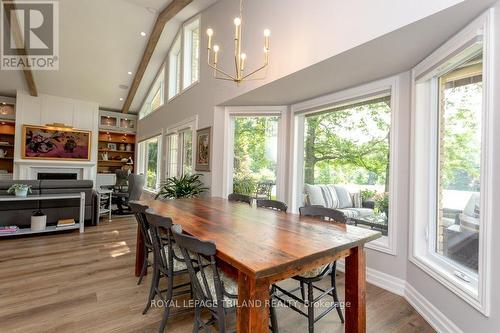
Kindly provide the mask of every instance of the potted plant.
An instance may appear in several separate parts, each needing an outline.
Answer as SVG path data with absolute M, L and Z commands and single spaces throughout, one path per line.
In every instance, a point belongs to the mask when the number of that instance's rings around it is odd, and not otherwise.
M 15 194 L 15 196 L 22 197 L 27 197 L 28 193 L 32 193 L 31 187 L 30 185 L 22 184 L 13 184 L 7 191 L 7 193 L 11 194 Z
M 155 198 L 170 199 L 185 198 L 189 198 L 196 197 L 200 194 L 208 190 L 208 188 L 203 186 L 203 184 L 200 180 L 200 174 L 195 174 L 191 175 L 185 175 L 179 178 L 175 177 L 171 177 L 166 179 L 160 186 L 159 191 Z

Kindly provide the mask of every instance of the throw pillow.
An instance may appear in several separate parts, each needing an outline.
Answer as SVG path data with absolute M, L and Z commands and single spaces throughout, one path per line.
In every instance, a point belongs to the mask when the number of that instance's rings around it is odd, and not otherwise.
M 321 189 L 325 204 L 324 206 L 328 208 L 332 208 L 334 209 L 339 208 L 339 201 L 334 185 L 319 185 Z
M 353 202 L 352 202 L 350 194 L 346 188 L 341 186 L 335 186 L 335 190 L 339 201 L 339 205 L 338 208 L 352 208 L 353 206 Z
M 304 192 L 306 195 L 308 199 L 308 203 L 306 204 L 312 205 L 316 205 L 325 206 L 325 202 L 321 189 L 319 185 L 315 185 L 305 184 L 304 187 Z
M 362 199 L 361 192 L 357 191 L 359 192 L 352 193 L 352 198 L 351 198 L 353 203 L 353 207 L 356 208 L 362 208 Z

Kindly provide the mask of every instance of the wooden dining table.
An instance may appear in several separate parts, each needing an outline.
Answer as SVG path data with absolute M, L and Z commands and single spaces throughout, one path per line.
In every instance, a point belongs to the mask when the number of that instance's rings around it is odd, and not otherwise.
M 380 232 L 354 226 L 262 208 L 256 208 L 244 203 L 233 202 L 220 198 L 161 200 L 146 199 L 141 202 L 153 209 L 158 214 L 172 218 L 175 224 L 180 224 L 185 232 L 201 239 L 215 242 L 217 249 L 217 258 L 237 271 L 238 289 L 238 303 L 248 305 L 237 308 L 237 333 L 257 333 L 268 332 L 269 312 L 269 285 L 345 257 L 345 332 L 366 332 L 365 270 L 365 259 L 364 244 L 381 236 Z M 140 272 L 142 263 L 140 252 L 142 248 L 140 236 L 137 243 L 136 272 Z

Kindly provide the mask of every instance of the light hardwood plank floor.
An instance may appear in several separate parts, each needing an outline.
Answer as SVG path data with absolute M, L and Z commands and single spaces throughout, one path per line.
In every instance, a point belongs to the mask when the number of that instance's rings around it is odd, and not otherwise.
M 50 235 L 15 238 L 0 238 L 0 333 L 59 332 L 107 332 L 157 332 L 163 309 L 153 307 L 146 316 L 141 314 L 147 297 L 150 274 L 141 285 L 137 285 L 137 278 L 133 275 L 135 253 L 136 223 L 131 217 L 115 218 L 112 222 L 102 221 L 99 227 L 87 227 L 84 234 L 72 231 Z M 369 332 L 435 332 L 403 298 L 369 284 L 367 294 L 367 324 Z M 307 322 L 305 318 L 286 308 L 278 308 L 278 317 L 280 332 L 307 332 Z M 316 332 L 343 332 L 343 327 L 333 311 L 316 324 Z M 192 332 L 192 313 L 170 320 L 166 331 L 174 333 Z M 344 283 L 343 275 L 339 274 L 338 282 L 342 299 Z

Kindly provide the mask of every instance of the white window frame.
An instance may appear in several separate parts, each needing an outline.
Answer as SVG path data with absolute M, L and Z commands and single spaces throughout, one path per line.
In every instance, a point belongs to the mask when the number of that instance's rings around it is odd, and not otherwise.
M 165 65 L 162 65 L 158 74 L 150 88 L 141 108 L 139 114 L 139 119 L 142 119 L 146 117 L 161 108 L 165 103 Z M 157 108 L 153 109 L 151 107 L 151 103 L 154 97 L 159 91 L 161 103 Z
M 409 260 L 480 312 L 486 316 L 490 316 L 491 262 L 491 240 L 493 199 L 492 192 L 494 130 L 493 125 L 493 76 L 492 65 L 494 57 L 493 45 L 492 9 L 478 18 L 419 64 L 412 71 L 412 125 L 411 138 L 412 146 L 410 190 L 410 219 Z M 435 201 L 437 188 L 435 181 L 435 166 L 437 143 L 437 125 L 428 126 L 431 116 L 435 116 L 438 108 L 437 85 L 434 78 L 451 66 L 449 59 L 471 46 L 473 41 L 483 38 L 483 104 L 481 166 L 481 192 L 479 236 L 479 260 L 478 279 L 469 283 L 459 278 L 456 273 L 465 269 L 442 256 L 438 255 L 430 247 L 434 240 L 426 241 L 435 236 L 431 230 L 435 227 L 436 221 Z M 430 82 L 423 86 L 419 83 Z
M 143 174 L 147 179 L 147 169 L 148 153 L 147 146 L 148 142 L 154 139 L 158 140 L 157 165 L 157 181 L 156 188 L 150 188 L 145 185 L 144 190 L 150 193 L 157 193 L 161 182 L 162 169 L 161 171 L 162 165 L 161 153 L 162 151 L 162 135 L 158 134 L 147 138 L 142 140 L 138 143 L 137 166 L 137 174 Z
M 286 201 L 286 167 L 287 163 L 286 158 L 287 136 L 288 106 L 229 106 L 225 107 L 224 122 L 224 143 L 223 166 L 223 179 L 222 196 L 226 197 L 232 192 L 233 184 L 233 178 L 234 160 L 233 156 L 234 146 L 234 117 L 253 116 L 257 117 L 266 116 L 275 116 L 279 117 L 278 124 L 278 140 L 276 180 L 276 194 L 277 200 Z
M 183 25 L 182 30 L 183 38 L 182 36 L 183 43 L 182 47 L 183 51 L 183 61 L 182 66 L 183 70 L 182 77 L 182 91 L 187 90 L 191 87 L 198 83 L 200 78 L 200 68 L 201 60 L 200 62 L 201 34 L 200 17 L 199 15 L 194 18 L 185 22 Z M 197 59 L 198 63 L 197 79 L 192 81 L 192 64 L 195 59 L 192 58 L 192 31 L 197 27 L 199 31 L 199 40 L 197 53 L 198 55 Z
M 182 92 L 182 69 L 183 65 L 182 34 L 182 28 L 176 36 L 168 53 L 168 100 L 171 100 L 177 96 Z M 179 63 L 174 64 L 173 59 L 175 58 Z M 175 91 L 172 90 L 173 84 L 175 82 Z M 181 78 L 177 84 L 177 75 Z
M 398 185 L 402 180 L 404 176 L 398 172 L 399 164 L 399 155 L 401 151 L 399 136 L 399 76 L 384 79 L 296 104 L 291 106 L 292 116 L 290 128 L 292 129 L 291 148 L 290 153 L 292 170 L 289 183 L 289 200 L 292 212 L 298 212 L 299 207 L 303 205 L 303 168 L 304 134 L 305 116 L 335 106 L 372 99 L 389 93 L 391 97 L 391 125 L 390 148 L 389 193 L 389 208 L 388 235 L 382 237 L 367 244 L 366 248 L 397 256 L 397 235 L 400 221 L 405 219 L 405 212 L 399 211 L 399 192 Z
M 183 175 L 183 171 L 184 161 L 183 162 L 184 151 L 183 140 L 180 139 L 180 134 L 181 134 L 187 131 L 192 131 L 193 138 L 192 143 L 192 149 L 193 153 L 191 162 L 194 169 L 194 160 L 195 156 L 194 152 L 195 146 L 195 140 L 196 131 L 198 127 L 198 116 L 196 115 L 178 123 L 166 129 L 165 134 L 166 149 L 165 154 L 165 177 L 171 177 L 175 175 L 169 175 L 170 156 L 169 152 L 170 146 L 169 138 L 173 135 L 177 135 L 178 140 L 177 149 L 177 172 L 175 176 Z

